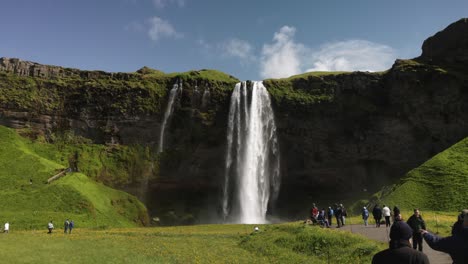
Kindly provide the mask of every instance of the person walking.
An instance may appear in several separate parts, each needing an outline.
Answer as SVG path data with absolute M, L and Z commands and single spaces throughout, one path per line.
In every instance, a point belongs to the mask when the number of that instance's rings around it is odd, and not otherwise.
M 390 237 L 389 248 L 380 252 L 373 256 L 372 264 L 407 264 L 429 264 L 429 260 L 427 256 L 422 252 L 412 249 L 409 240 L 412 235 L 412 229 L 406 222 L 402 221 L 397 221 L 391 226 L 390 231 Z
M 72 219 L 69 224 L 69 234 L 71 234 L 73 227 L 74 229 L 74 223 Z
M 386 227 L 389 227 L 390 225 L 390 219 L 391 211 L 389 207 L 385 205 L 384 206 L 382 209 L 382 212 L 385 219 L 386 225 Z
M 368 226 L 368 222 L 369 212 L 366 207 L 363 207 L 362 214 L 362 218 L 364 221 L 365 226 Z
M 337 228 L 340 228 L 342 225 L 342 208 L 340 206 L 336 205 L 334 212 L 335 212 L 335 216 L 337 223 Z
M 53 221 L 51 219 L 50 222 L 48 224 L 48 234 L 52 234 L 52 230 L 54 229 Z
M 9 233 L 9 222 L 6 222 L 4 225 L 4 233 Z
M 459 229 L 453 230 L 452 236 L 441 238 L 437 236 L 432 234 L 425 230 L 421 230 L 421 235 L 422 233 L 424 239 L 431 248 L 435 250 L 444 252 L 449 254 L 452 259 L 454 264 L 459 264 L 468 263 L 468 208 L 462 211 L 461 217 L 463 221 L 463 225 Z
M 64 222 L 64 232 L 66 235 L 69 227 L 69 223 L 70 225 L 69 219 L 65 219 L 67 220 Z
M 382 218 L 382 209 L 377 205 L 379 204 L 376 204 L 373 209 L 372 213 L 376 223 L 376 227 L 380 227 L 380 222 Z
M 395 205 L 393 209 L 394 222 L 402 220 L 401 215 L 400 208 L 399 210 L 398 206 Z
M 340 204 L 341 210 L 341 215 L 342 225 L 344 226 L 346 222 L 347 213 L 346 208 L 342 205 L 344 204 Z
M 421 230 L 425 230 L 426 228 L 425 222 L 421 216 L 420 213 L 419 209 L 415 208 L 417 209 L 414 209 L 414 214 L 409 218 L 407 222 L 410 227 L 412 228 L 413 232 L 413 247 L 414 249 L 418 248 L 419 251 L 423 251 L 423 247 Z
M 327 212 L 327 216 L 329 225 L 331 226 L 332 224 L 332 218 L 334 214 L 334 212 L 332 208 L 330 207 L 332 206 L 329 206 Z

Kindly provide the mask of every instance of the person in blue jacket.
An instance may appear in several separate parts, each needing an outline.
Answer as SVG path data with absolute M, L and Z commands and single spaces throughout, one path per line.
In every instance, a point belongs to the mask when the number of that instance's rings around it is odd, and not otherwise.
M 424 230 L 421 231 L 424 239 L 431 248 L 435 250 L 444 252 L 449 254 L 452 259 L 454 264 L 464 264 L 468 263 L 468 209 L 463 210 L 461 215 L 463 219 L 463 228 L 458 228 L 460 229 L 454 231 L 452 236 L 441 238 Z

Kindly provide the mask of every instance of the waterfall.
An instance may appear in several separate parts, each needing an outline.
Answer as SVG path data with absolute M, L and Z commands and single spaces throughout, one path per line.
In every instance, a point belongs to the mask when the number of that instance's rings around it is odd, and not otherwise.
M 209 88 L 206 88 L 203 93 L 201 103 L 201 108 L 204 109 L 207 107 L 210 96 L 210 93 Z
M 173 112 L 174 108 L 173 105 L 176 97 L 178 93 L 182 91 L 182 83 L 180 83 L 180 88 L 177 83 L 175 83 L 170 91 L 169 99 L 164 115 L 163 121 L 161 126 L 159 142 L 158 149 L 158 153 L 159 153 L 163 152 L 164 148 L 164 135 L 167 122 L 169 118 Z
M 273 112 L 269 95 L 262 82 L 254 82 L 250 90 L 245 82 L 236 84 L 231 97 L 228 121 L 226 161 L 225 166 L 225 179 L 223 189 L 223 215 L 225 219 L 229 218 L 239 223 L 265 223 L 268 207 L 276 200 L 279 190 L 280 183 L 279 156 L 279 149 Z

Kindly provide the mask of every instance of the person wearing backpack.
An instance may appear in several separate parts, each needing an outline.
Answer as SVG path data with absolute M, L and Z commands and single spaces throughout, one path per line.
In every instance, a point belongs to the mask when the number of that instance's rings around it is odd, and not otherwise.
M 69 234 L 71 234 L 73 227 L 74 229 L 74 223 L 72 219 L 69 224 Z
M 332 218 L 334 214 L 334 212 L 332 208 L 330 207 L 332 206 L 329 206 L 327 212 L 327 216 L 329 225 L 331 226 L 332 224 Z
M 365 226 L 369 226 L 368 225 L 369 212 L 366 207 L 363 207 L 362 214 L 362 218 L 364 221 Z

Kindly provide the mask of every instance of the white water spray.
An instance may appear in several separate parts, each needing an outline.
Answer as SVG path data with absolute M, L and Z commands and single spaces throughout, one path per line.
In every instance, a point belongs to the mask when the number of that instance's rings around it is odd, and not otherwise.
M 180 84 L 180 88 L 176 82 L 170 92 L 169 99 L 165 112 L 163 120 L 161 127 L 159 142 L 158 149 L 158 153 L 159 153 L 163 152 L 164 148 L 164 135 L 167 122 L 169 118 L 172 114 L 174 109 L 173 105 L 176 97 L 182 90 L 182 83 Z
M 268 205 L 273 203 L 278 194 L 280 185 L 279 172 L 279 149 L 273 112 L 269 95 L 262 82 L 254 82 L 250 91 L 247 90 L 247 82 L 237 83 L 231 97 L 227 136 L 227 148 L 225 172 L 225 179 L 223 191 L 223 212 L 225 219 L 229 217 L 235 221 L 242 223 L 265 223 Z

